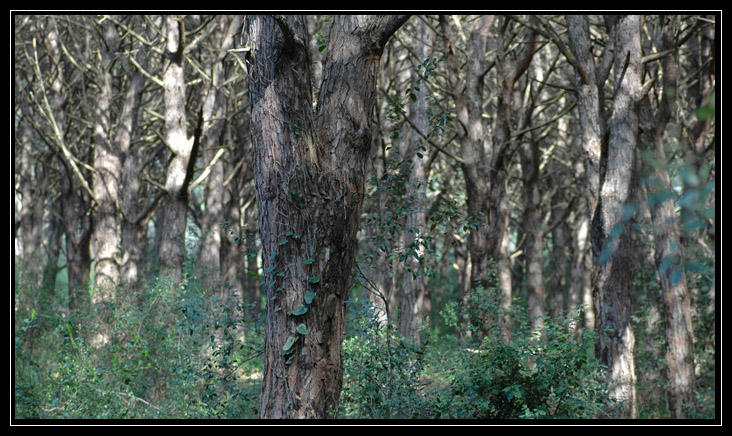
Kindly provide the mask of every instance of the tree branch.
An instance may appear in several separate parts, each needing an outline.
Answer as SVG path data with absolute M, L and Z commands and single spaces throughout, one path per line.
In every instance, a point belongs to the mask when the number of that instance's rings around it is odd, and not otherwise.
M 98 203 L 90 187 L 78 168 L 76 164 L 76 160 L 65 145 L 64 140 L 54 116 L 50 104 L 48 100 L 46 91 L 39 65 L 35 38 L 33 38 L 32 43 L 34 54 L 34 66 L 39 83 L 41 88 L 42 96 L 45 108 L 46 117 L 49 121 L 52 127 L 56 141 L 66 159 L 72 168 L 72 170 L 79 180 L 82 186 L 87 192 L 94 203 Z

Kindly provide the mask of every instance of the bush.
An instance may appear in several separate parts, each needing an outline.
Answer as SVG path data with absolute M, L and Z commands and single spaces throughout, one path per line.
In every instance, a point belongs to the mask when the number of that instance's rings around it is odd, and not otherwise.
M 564 418 L 583 419 L 596 417 L 607 398 L 604 383 L 604 372 L 594 357 L 595 335 L 587 331 L 580 337 L 575 336 L 574 327 L 580 320 L 580 311 L 559 319 L 545 318 L 545 339 L 541 339 L 541 332 L 531 332 L 527 317 L 517 310 L 518 304 L 505 309 L 494 303 L 477 302 L 484 317 L 482 328 L 489 331 L 477 348 L 470 348 L 471 343 L 464 343 L 456 357 L 457 361 L 452 367 L 444 369 L 450 372 L 452 381 L 436 395 L 434 409 L 438 418 L 483 419 L 543 418 Z M 474 301 L 478 296 L 498 302 L 495 293 L 479 289 L 471 297 Z M 508 335 L 505 320 L 510 315 L 512 327 Z
M 413 344 L 394 333 L 394 328 L 382 324 L 377 308 L 367 301 L 356 301 L 351 304 L 349 336 L 344 343 L 345 376 L 339 416 L 347 418 L 391 419 L 398 418 L 483 419 L 552 418 L 588 419 L 598 417 L 607 402 L 604 371 L 594 356 L 595 334 L 586 331 L 579 337 L 573 327 L 580 322 L 582 312 L 578 311 L 561 318 L 545 320 L 545 339 L 541 339 L 540 332 L 531 332 L 527 317 L 521 313 L 518 304 L 502 309 L 492 290 L 477 289 L 471 297 L 482 315 L 480 330 L 488 333 L 478 345 L 449 334 L 436 339 L 423 332 L 422 336 L 430 340 L 420 344 Z M 464 308 L 452 306 L 443 311 L 446 325 L 455 325 L 461 317 L 459 312 Z M 504 321 L 510 315 L 512 328 L 509 335 Z
M 38 331 L 37 320 L 27 317 L 15 328 L 15 418 L 74 418 L 78 419 L 165 418 L 256 418 L 258 409 L 259 381 L 243 378 L 247 374 L 261 371 L 260 355 L 262 347 L 262 329 L 258 323 L 251 323 L 244 334 L 234 314 L 241 309 L 234 303 L 224 304 L 219 297 L 208 296 L 196 283 L 186 282 L 176 288 L 164 281 L 153 279 L 141 294 L 122 298 L 117 303 L 92 306 L 82 311 L 84 331 L 80 333 L 66 317 L 59 315 L 46 320 L 44 331 Z M 95 324 L 103 312 L 110 326 Z M 97 341 L 99 335 L 111 332 L 107 341 Z M 32 334 L 35 346 L 29 347 L 27 340 Z M 38 292 L 30 289 L 21 289 L 16 292 Z
M 424 345 L 413 344 L 398 335 L 393 327 L 383 324 L 379 315 L 379 309 L 368 300 L 360 301 L 355 299 L 349 302 L 349 337 L 344 341 L 343 350 L 345 375 L 338 416 L 345 418 L 392 419 L 422 417 L 426 399 L 422 379 Z

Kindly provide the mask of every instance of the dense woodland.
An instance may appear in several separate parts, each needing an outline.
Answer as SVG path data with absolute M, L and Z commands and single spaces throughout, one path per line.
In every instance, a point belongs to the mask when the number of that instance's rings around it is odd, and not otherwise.
M 208 419 L 304 418 L 375 419 L 717 419 L 715 194 L 717 15 L 688 15 L 306 15 L 13 15 L 13 293 L 13 415 L 15 419 Z

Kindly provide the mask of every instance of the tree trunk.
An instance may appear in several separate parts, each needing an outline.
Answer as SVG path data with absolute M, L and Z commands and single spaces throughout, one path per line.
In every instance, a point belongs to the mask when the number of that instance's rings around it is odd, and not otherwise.
M 498 259 L 498 250 L 490 251 L 488 246 L 490 225 L 488 203 L 491 157 L 485 138 L 486 125 L 482 117 L 484 82 L 482 74 L 486 69 L 487 62 L 485 55 L 489 32 L 495 19 L 495 16 L 484 16 L 472 21 L 467 43 L 468 61 L 464 80 L 460 78 L 457 51 L 449 37 L 451 33 L 446 16 L 441 16 L 440 21 L 445 39 L 445 56 L 447 61 L 450 85 L 455 101 L 457 119 L 463 127 L 458 127 L 460 143 L 461 166 L 466 188 L 468 216 L 471 228 L 468 238 L 467 244 L 471 259 L 471 288 L 487 287 L 489 259 Z M 497 241 L 503 236 L 502 232 Z
M 241 16 L 230 17 L 223 14 L 214 39 L 219 45 L 216 57 L 211 60 L 210 71 L 211 81 L 206 91 L 203 104 L 203 120 L 201 144 L 201 154 L 205 167 L 202 173 L 207 174 L 205 194 L 205 212 L 200 218 L 203 236 L 200 249 L 199 267 L 203 273 L 201 278 L 204 288 L 212 292 L 221 292 L 225 302 L 228 298 L 229 288 L 222 288 L 220 256 L 223 232 L 217 224 L 223 222 L 224 176 L 224 167 L 222 155 L 225 151 L 221 135 L 224 130 L 226 115 L 226 100 L 222 86 L 228 75 L 224 59 L 234 40 L 233 34 L 241 29 Z M 240 293 L 242 289 L 230 288 Z
M 143 257 L 142 248 L 145 238 L 145 229 L 144 225 L 145 207 L 140 207 L 140 200 L 148 198 L 146 189 L 139 177 L 140 165 L 139 150 L 131 148 L 132 138 L 136 136 L 143 81 L 142 75 L 137 70 L 128 74 L 129 84 L 124 100 L 125 104 L 120 117 L 116 138 L 116 142 L 123 156 L 123 162 L 121 170 L 121 185 L 125 187 L 119 193 L 119 211 L 121 216 L 120 231 L 120 246 L 119 272 L 122 291 L 132 296 L 138 290 L 139 282 L 143 266 Z
M 551 254 L 552 258 L 553 270 L 550 283 L 551 289 L 549 294 L 550 308 L 550 315 L 556 319 L 561 316 L 566 306 L 564 293 L 567 286 L 567 259 L 566 255 L 569 242 L 569 226 L 564 222 L 555 227 L 551 232 L 552 248 Z M 551 197 L 551 217 L 550 222 L 554 223 L 556 219 L 561 219 L 566 212 L 567 204 L 568 199 L 565 194 L 565 186 L 562 186 L 559 178 L 566 175 L 566 173 L 559 173 L 559 165 L 554 165 L 553 173 L 550 177 L 550 183 L 553 190 Z M 576 309 L 580 305 L 576 305 Z
M 185 259 L 185 236 L 187 217 L 188 194 L 187 189 L 192 173 L 192 164 L 197 156 L 192 143 L 188 138 L 187 132 L 183 62 L 184 40 L 184 26 L 182 17 L 165 16 L 166 43 L 164 54 L 163 81 L 165 108 L 165 141 L 172 154 L 166 175 L 165 194 L 156 229 L 158 253 L 158 264 L 163 273 L 168 276 L 174 285 L 182 281 L 183 264 Z
M 382 50 L 390 36 L 407 18 L 398 16 L 334 16 L 330 32 L 317 106 L 317 116 L 313 114 L 310 66 L 305 20 L 302 16 L 247 16 L 250 47 L 250 93 L 254 163 L 267 307 L 265 361 L 260 408 L 260 418 L 326 418 L 335 416 L 342 384 L 343 366 L 341 353 L 345 324 L 345 303 L 349 295 L 357 243 L 356 235 L 364 191 L 365 166 L 371 143 L 371 118 L 374 113 L 376 75 Z
M 122 162 L 120 151 L 111 140 L 112 118 L 111 102 L 113 97 L 112 78 L 112 65 L 120 44 L 115 25 L 106 20 L 102 25 L 101 31 L 103 40 L 99 50 L 100 63 L 96 76 L 99 90 L 95 100 L 93 136 L 95 172 L 92 179 L 92 189 L 97 202 L 94 207 L 93 228 L 91 238 L 92 250 L 94 254 L 94 271 L 95 287 L 92 299 L 93 302 L 113 301 L 117 283 L 120 275 L 118 258 L 121 234 L 119 215 L 117 208 L 119 197 L 119 185 Z
M 694 362 L 694 343 L 690 302 L 691 298 L 685 275 L 684 255 L 681 243 L 671 185 L 664 148 L 664 133 L 676 100 L 677 73 L 676 56 L 672 54 L 663 59 L 663 95 L 654 118 L 650 117 L 650 107 L 642 114 L 649 114 L 642 119 L 645 125 L 642 143 L 649 147 L 650 154 L 646 167 L 647 176 L 645 181 L 650 199 L 650 209 L 653 225 L 655 249 L 655 262 L 663 293 L 665 310 L 666 353 L 665 357 L 669 408 L 673 418 L 688 418 L 694 411 L 694 389 L 695 385 Z M 673 48 L 675 43 L 671 26 L 663 23 L 662 43 L 658 48 L 659 52 Z M 644 99 L 643 105 L 650 106 L 649 99 Z
M 610 395 L 619 405 L 619 416 L 634 419 L 636 412 L 635 367 L 633 353 L 635 338 L 631 322 L 632 243 L 628 228 L 635 209 L 629 204 L 635 171 L 634 161 L 638 139 L 638 125 L 637 104 L 640 96 L 642 72 L 640 36 L 641 16 L 606 16 L 610 37 L 606 49 L 615 48 L 613 63 L 615 88 L 610 121 L 608 141 L 604 142 L 605 129 L 602 113 L 602 90 L 606 72 L 603 65 L 596 67 L 591 50 L 587 16 L 567 16 L 570 33 L 570 45 L 576 59 L 573 64 L 580 78 L 577 88 L 583 147 L 586 159 L 587 197 L 592 215 L 591 240 L 595 264 L 592 282 L 598 336 L 597 353 L 601 362 L 606 365 Z
M 599 338 L 597 348 L 600 361 L 607 366 L 611 398 L 619 400 L 621 417 L 636 418 L 635 367 L 633 353 L 635 338 L 631 322 L 632 268 L 632 245 L 629 228 L 634 206 L 629 204 L 634 176 L 634 162 L 638 140 L 638 123 L 637 104 L 639 100 L 643 70 L 641 60 L 642 53 L 640 40 L 641 16 L 624 16 L 618 18 L 615 27 L 616 39 L 615 43 L 616 53 L 614 61 L 615 88 L 607 151 L 602 157 L 600 168 L 600 195 L 592 224 L 593 251 L 597 257 L 593 295 L 595 299 Z
M 84 307 L 89 300 L 87 286 L 89 277 L 91 257 L 90 250 L 91 225 L 90 219 L 85 213 L 89 200 L 87 195 L 74 191 L 71 172 L 64 164 L 64 172 L 61 176 L 61 189 L 62 195 L 61 199 L 64 230 L 66 238 L 66 261 L 68 281 L 69 303 L 69 308 L 72 313 L 77 310 Z
M 527 298 L 529 314 L 532 331 L 540 331 L 544 334 L 544 317 L 546 313 L 546 299 L 543 274 L 543 234 L 541 210 L 541 194 L 539 188 L 539 163 L 540 155 L 538 145 L 533 138 L 528 138 L 521 146 L 521 166 L 524 185 L 524 199 L 523 228 L 525 232 L 525 237 L 523 246 L 524 252 Z
M 417 339 L 415 335 L 420 323 L 420 317 L 425 299 L 427 280 L 425 273 L 425 249 L 423 245 L 426 228 L 426 210 L 427 206 L 426 191 L 429 176 L 424 141 L 420 134 L 430 134 L 430 121 L 428 116 L 430 87 L 428 83 L 429 77 L 425 75 L 425 71 L 419 68 L 413 76 L 411 86 L 415 97 L 409 107 L 409 118 L 414 128 L 408 131 L 402 154 L 405 164 L 406 181 L 405 192 L 410 206 L 403 235 L 403 246 L 406 256 L 404 263 L 406 271 L 403 275 L 402 287 L 401 314 L 398 332 L 403 336 Z M 431 45 L 436 36 L 423 21 L 419 21 L 417 31 L 422 37 L 414 49 L 418 62 L 425 62 L 428 58 Z
M 243 238 L 246 231 L 241 214 L 243 200 L 242 195 L 245 191 L 245 185 L 250 166 L 246 162 L 243 147 L 236 147 L 226 154 L 223 164 L 226 177 L 224 181 L 222 205 L 222 216 L 215 229 L 222 234 L 219 255 L 220 273 L 227 288 L 238 290 L 242 305 L 248 304 L 246 297 L 247 293 L 246 278 L 247 273 L 248 251 Z M 248 144 L 248 140 L 240 137 L 236 141 L 231 134 L 231 129 L 228 129 L 226 142 L 230 144 L 236 144 L 239 140 Z M 247 147 L 247 152 L 252 151 Z

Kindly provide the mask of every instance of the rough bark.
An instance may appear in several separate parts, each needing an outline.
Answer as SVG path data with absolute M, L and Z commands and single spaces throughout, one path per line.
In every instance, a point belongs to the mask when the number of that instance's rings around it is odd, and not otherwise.
M 119 118 L 115 138 L 115 142 L 122 156 L 122 164 L 120 185 L 125 188 L 119 191 L 119 210 L 121 218 L 120 229 L 120 282 L 122 291 L 129 295 L 133 295 L 139 291 L 139 284 L 143 274 L 143 247 L 145 239 L 147 218 L 151 210 L 157 203 L 158 198 L 151 195 L 148 185 L 143 182 L 140 175 L 144 161 L 141 147 L 132 147 L 132 141 L 138 138 L 139 134 L 141 100 L 145 77 L 135 69 L 127 72 L 127 85 Z M 149 60 L 144 50 L 137 50 L 136 62 L 146 68 Z
M 317 115 L 313 114 L 310 66 L 305 20 L 300 16 L 248 16 L 247 23 L 250 47 L 250 93 L 254 163 L 267 307 L 264 369 L 260 407 L 260 418 L 325 418 L 334 416 L 342 386 L 343 368 L 341 350 L 345 324 L 345 302 L 348 298 L 357 245 L 356 235 L 363 196 L 365 166 L 371 143 L 371 118 L 374 112 L 376 75 L 382 50 L 389 37 L 407 18 L 398 16 L 334 16 L 330 31 L 317 105 Z
M 666 361 L 667 395 L 671 416 L 675 418 L 688 418 L 694 411 L 694 389 L 695 385 L 694 362 L 694 342 L 690 304 L 691 298 L 685 274 L 684 257 L 672 193 L 672 189 L 664 149 L 664 133 L 676 100 L 677 73 L 676 56 L 672 54 L 663 59 L 662 98 L 654 116 L 650 117 L 650 103 L 648 98 L 644 99 L 645 111 L 642 141 L 650 153 L 645 166 L 646 173 L 645 182 L 651 201 L 649 201 L 654 233 L 655 263 L 660 280 L 665 308 Z M 662 23 L 663 27 L 659 52 L 673 48 L 675 43 L 670 25 Z
M 642 74 L 640 35 L 641 16 L 606 16 L 610 36 L 605 53 L 614 48 L 613 66 L 615 87 L 606 141 L 601 102 L 606 71 L 603 63 L 596 65 L 591 51 L 588 18 L 584 16 L 568 16 L 570 47 L 576 59 L 574 65 L 579 77 L 577 91 L 587 185 L 587 197 L 592 217 L 590 233 L 594 263 L 592 285 L 598 335 L 597 353 L 601 362 L 606 365 L 610 396 L 619 403 L 618 413 L 620 417 L 632 418 L 636 416 L 635 366 L 633 356 L 635 339 L 631 322 L 632 243 L 629 233 L 629 221 L 633 214 L 631 191 L 635 174 L 634 163 L 638 138 L 638 120 L 637 105 L 640 97 Z
M 629 221 L 633 213 L 632 207 L 629 203 L 634 176 L 634 162 L 638 140 L 638 121 L 637 104 L 639 100 L 643 73 L 641 61 L 642 52 L 640 42 L 641 16 L 617 17 L 614 66 L 615 93 L 609 125 L 609 136 L 606 154 L 602 155 L 600 171 L 600 189 L 597 208 L 594 215 L 591 228 L 593 249 L 597 258 L 593 292 L 596 308 L 599 338 L 597 348 L 599 358 L 608 368 L 610 396 L 620 402 L 620 413 L 622 417 L 636 418 L 635 366 L 633 355 L 635 340 L 631 319 L 632 277 L 632 244 L 629 231 Z
M 143 222 L 147 208 L 140 204 L 140 200 L 148 198 L 145 185 L 141 181 L 139 176 L 140 168 L 139 150 L 131 147 L 132 139 L 136 135 L 143 82 L 143 76 L 135 70 L 129 74 L 129 84 L 124 99 L 124 106 L 119 120 L 119 124 L 115 140 L 123 157 L 123 162 L 121 170 L 121 184 L 125 188 L 119 191 L 120 233 L 120 250 L 121 254 L 119 261 L 121 289 L 128 294 L 134 294 L 137 290 L 143 266 L 142 247 L 145 235 L 145 229 Z

